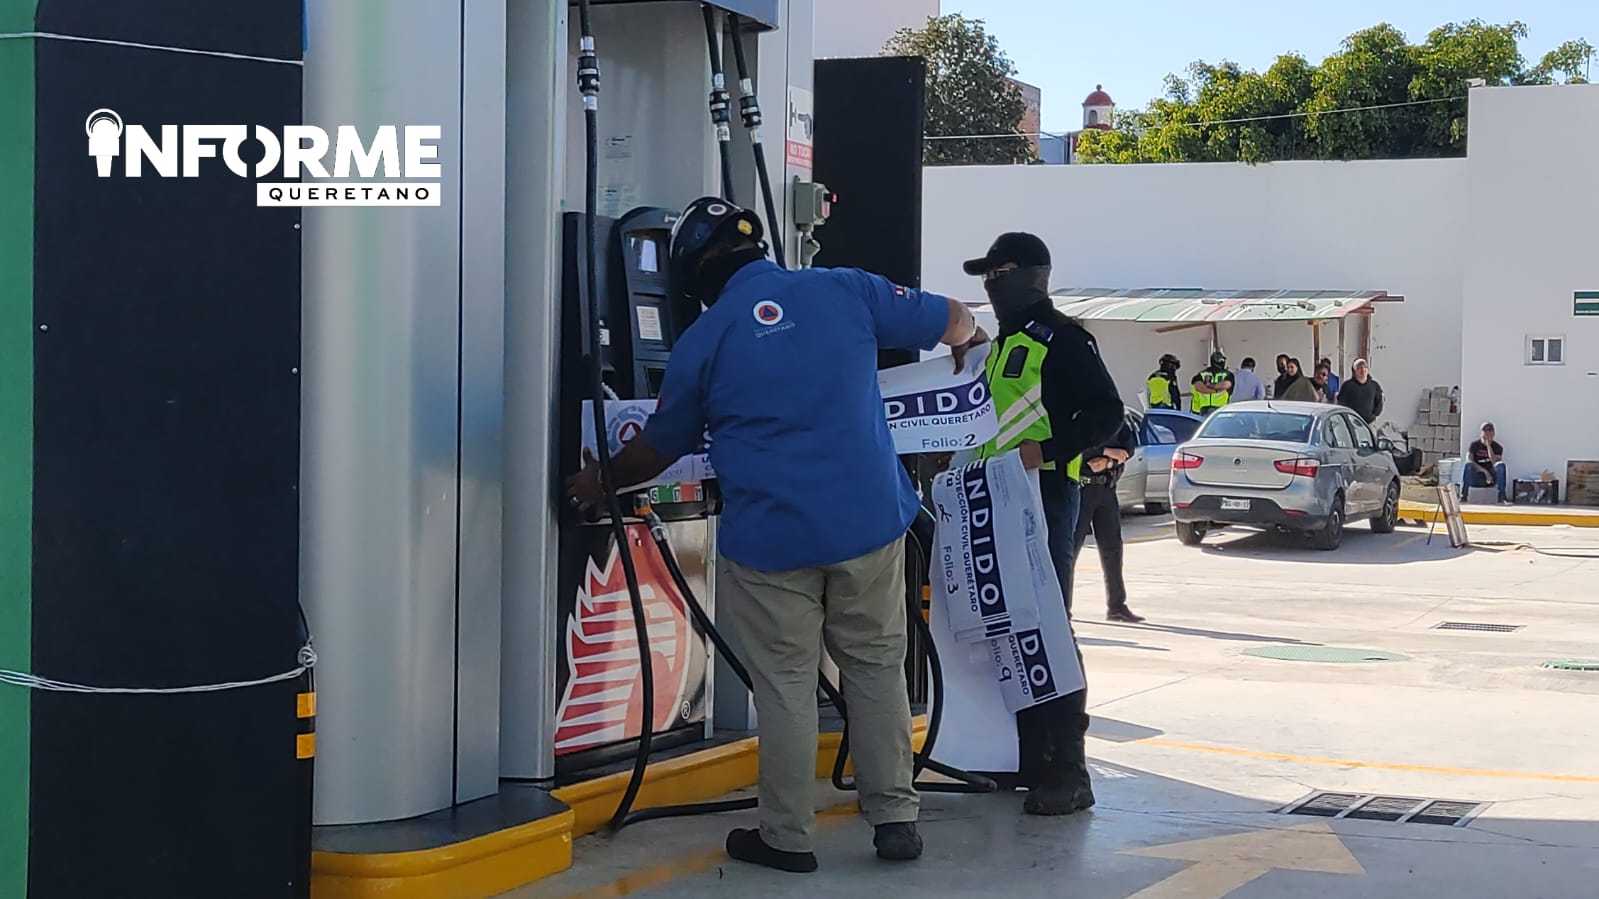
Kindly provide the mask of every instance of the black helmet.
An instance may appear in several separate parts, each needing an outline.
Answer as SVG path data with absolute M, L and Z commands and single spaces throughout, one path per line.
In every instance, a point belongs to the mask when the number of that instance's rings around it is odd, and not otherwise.
M 1161 356 L 1159 362 L 1161 370 L 1170 370 L 1175 371 L 1181 369 L 1181 361 L 1174 355 L 1169 353 Z
M 731 246 L 748 240 L 765 249 L 763 226 L 757 214 L 717 197 L 705 197 L 690 203 L 673 225 L 670 237 L 668 260 L 671 282 L 675 294 L 709 305 L 718 298 L 699 295 L 699 271 L 701 262 L 708 249 L 721 245 Z
M 1226 354 L 1220 351 L 1214 351 L 1210 357 L 1210 366 L 1217 368 L 1222 368 L 1226 366 L 1227 360 Z

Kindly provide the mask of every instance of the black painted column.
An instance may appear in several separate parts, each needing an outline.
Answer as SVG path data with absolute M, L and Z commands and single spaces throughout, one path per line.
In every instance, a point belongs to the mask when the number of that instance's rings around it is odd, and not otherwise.
M 85 118 L 102 107 L 159 137 L 162 125 L 239 124 L 281 129 L 301 120 L 301 0 L 141 0 L 137 2 L 38 1 L 35 28 L 33 292 L 32 670 L 43 677 L 104 686 L 165 687 L 259 679 L 294 668 L 297 648 L 300 281 L 299 211 L 256 207 L 253 179 L 238 177 L 218 159 L 202 159 L 198 178 L 125 177 L 123 156 L 103 178 L 88 151 Z M 300 682 L 288 681 L 214 693 L 145 696 L 32 693 L 27 893 L 30 899 L 143 899 L 292 897 L 308 895 L 307 742 L 298 738 Z

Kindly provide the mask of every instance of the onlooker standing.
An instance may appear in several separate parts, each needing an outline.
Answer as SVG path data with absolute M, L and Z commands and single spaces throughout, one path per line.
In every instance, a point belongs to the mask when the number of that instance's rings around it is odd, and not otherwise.
M 1291 402 L 1306 402 L 1313 403 L 1317 401 L 1317 390 L 1312 380 L 1302 374 L 1299 360 L 1295 358 L 1288 358 L 1283 376 L 1278 379 L 1275 399 Z
M 1286 354 L 1279 354 L 1276 359 L 1277 376 L 1274 382 L 1271 398 L 1281 399 L 1286 388 L 1290 382 L 1288 371 L 1288 365 L 1291 358 Z
M 1343 384 L 1337 395 L 1338 403 L 1356 412 L 1369 424 L 1374 424 L 1383 411 L 1384 403 L 1383 391 L 1379 383 L 1370 377 L 1369 366 L 1365 359 L 1357 359 L 1354 364 L 1354 375 L 1352 380 Z
M 1324 365 L 1317 365 L 1312 381 L 1316 390 L 1316 402 L 1323 403 L 1334 403 L 1335 396 L 1329 382 L 1331 375 L 1330 368 Z
M 1498 502 L 1503 505 L 1511 504 L 1506 492 L 1507 482 L 1507 466 L 1503 460 L 1504 454 L 1502 445 L 1495 440 L 1495 425 L 1491 422 L 1486 422 L 1482 425 L 1480 438 L 1470 444 L 1460 490 L 1461 501 L 1467 501 L 1470 488 L 1493 486 L 1497 488 Z
M 1326 379 L 1329 386 L 1328 398 L 1327 402 L 1334 402 L 1343 383 L 1341 377 L 1334 371 L 1332 363 L 1330 359 L 1325 357 L 1320 360 L 1319 365 L 1327 370 L 1328 374 Z
M 1266 398 L 1265 386 L 1255 371 L 1257 361 L 1252 357 L 1248 357 L 1243 360 L 1240 370 L 1235 374 L 1235 384 L 1234 399 L 1239 401 L 1262 400 Z

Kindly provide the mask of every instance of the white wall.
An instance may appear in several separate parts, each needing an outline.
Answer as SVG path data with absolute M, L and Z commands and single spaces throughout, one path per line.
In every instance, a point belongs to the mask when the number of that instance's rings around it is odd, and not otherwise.
M 981 284 L 960 271 L 960 261 L 981 254 L 999 232 L 1029 230 L 1045 238 L 1054 255 L 1055 287 L 1380 290 L 1406 297 L 1405 302 L 1382 304 L 1374 317 L 1371 370 L 1389 395 L 1387 419 L 1409 426 L 1421 388 L 1459 383 L 1466 216 L 1466 159 L 1334 163 L 1031 166 L 928 168 L 924 175 L 924 288 L 980 300 Z M 1093 325 L 1124 398 L 1132 400 L 1162 352 L 1176 352 L 1184 362 L 1183 381 L 1204 366 L 1209 350 L 1206 330 L 1156 336 L 1151 326 Z M 1220 336 L 1233 364 L 1252 354 L 1269 380 L 1276 353 L 1286 352 L 1311 365 L 1312 336 L 1308 324 L 1222 326 Z M 1336 325 L 1323 325 L 1323 354 L 1336 357 Z M 1347 363 L 1353 363 L 1353 323 Z
M 1548 468 L 1564 481 L 1567 460 L 1599 460 L 1599 399 L 1599 317 L 1577 317 L 1573 308 L 1573 292 L 1599 288 L 1599 85 L 1477 89 L 1471 92 L 1466 221 L 1471 250 L 1466 259 L 1462 410 L 1468 431 L 1487 419 L 1494 421 L 1513 477 L 1533 476 Z M 1524 339 L 1534 333 L 1566 337 L 1564 366 L 1525 366 Z
M 817 58 L 868 56 L 878 55 L 886 41 L 902 28 L 920 28 L 929 19 L 940 15 L 940 0 L 815 0 L 816 27 L 815 54 Z

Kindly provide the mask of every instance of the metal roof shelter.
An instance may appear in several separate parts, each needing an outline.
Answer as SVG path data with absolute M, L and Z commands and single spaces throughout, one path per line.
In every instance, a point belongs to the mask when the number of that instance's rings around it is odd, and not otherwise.
M 1165 325 L 1155 330 L 1160 333 L 1210 326 L 1213 346 L 1220 346 L 1218 325 L 1301 321 L 1313 326 L 1314 357 L 1322 358 L 1320 325 L 1327 320 L 1339 322 L 1338 353 L 1340 371 L 1344 366 L 1345 323 L 1351 315 L 1370 316 L 1376 303 L 1403 301 L 1404 297 L 1381 291 L 1277 290 L 1219 290 L 1168 288 L 1119 290 L 1080 288 L 1054 290 L 1051 295 L 1056 307 L 1069 316 L 1086 321 L 1108 321 Z M 1368 355 L 1369 327 L 1363 330 L 1359 355 Z

